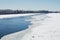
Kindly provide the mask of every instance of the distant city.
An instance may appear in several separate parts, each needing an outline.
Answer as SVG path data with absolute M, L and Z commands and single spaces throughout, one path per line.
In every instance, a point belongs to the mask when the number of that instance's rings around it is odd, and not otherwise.
M 15 10 L 8 9 L 4 10 L 0 10 L 0 15 L 7 14 L 21 14 L 32 13 L 60 13 L 60 11 L 54 11 L 42 10 L 36 10 L 38 11 L 30 10 Z

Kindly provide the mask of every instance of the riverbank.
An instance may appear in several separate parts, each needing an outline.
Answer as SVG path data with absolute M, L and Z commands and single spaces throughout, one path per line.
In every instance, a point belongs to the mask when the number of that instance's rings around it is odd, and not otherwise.
M 44 16 L 40 17 L 42 16 L 38 16 L 32 17 L 35 19 L 31 20 L 31 21 L 33 25 L 30 26 L 34 28 L 30 28 L 31 32 L 26 34 L 21 40 L 60 40 L 60 13 L 57 14 L 53 13 L 54 14 L 49 14 L 45 15 L 45 18 Z M 40 19 L 39 20 L 39 18 L 40 18 Z M 41 20 L 41 18 L 42 18 L 42 19 Z

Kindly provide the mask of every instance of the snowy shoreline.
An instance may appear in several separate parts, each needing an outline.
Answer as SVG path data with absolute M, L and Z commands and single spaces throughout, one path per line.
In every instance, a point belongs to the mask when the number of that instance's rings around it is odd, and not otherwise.
M 24 16 L 35 15 L 33 13 L 31 14 L 14 14 L 4 15 L 0 15 L 0 19 L 7 18 L 11 18 L 15 17 Z
M 42 15 L 32 16 L 32 19 L 28 20 L 31 21 L 32 25 L 29 25 L 31 26 L 27 29 L 23 31 L 15 33 L 2 37 L 2 39 L 0 40 L 60 40 L 60 30 L 59 32 L 60 28 L 60 13 L 54 14 L 56 13 L 51 13 L 53 14 L 46 14 Z

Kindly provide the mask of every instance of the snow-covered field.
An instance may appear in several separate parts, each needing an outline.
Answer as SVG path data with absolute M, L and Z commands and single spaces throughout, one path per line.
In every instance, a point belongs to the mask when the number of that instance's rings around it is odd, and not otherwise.
M 48 13 L 50 14 L 45 14 L 32 16 L 32 19 L 28 20 L 31 21 L 32 25 L 29 26 L 29 28 L 23 31 L 18 32 L 11 34 L 7 35 L 1 38 L 3 39 L 0 40 L 60 40 L 60 13 Z

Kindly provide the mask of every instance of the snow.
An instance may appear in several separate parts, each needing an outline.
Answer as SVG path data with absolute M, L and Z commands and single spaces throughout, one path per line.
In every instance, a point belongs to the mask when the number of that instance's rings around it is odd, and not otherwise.
M 32 14 L 10 14 L 8 15 L 0 15 L 0 19 L 7 18 L 17 17 L 21 16 L 25 16 L 34 15 Z
M 1 38 L 3 39 L 0 40 L 60 40 L 60 13 L 48 13 L 50 14 L 45 14 L 32 16 L 32 19 L 28 20 L 31 21 L 32 25 L 29 26 L 29 28 L 23 31 L 14 33 L 12 34 L 7 35 Z

